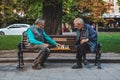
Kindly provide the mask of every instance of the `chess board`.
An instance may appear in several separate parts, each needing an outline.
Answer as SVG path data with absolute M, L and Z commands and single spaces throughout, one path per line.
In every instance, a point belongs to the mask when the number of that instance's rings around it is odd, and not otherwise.
M 50 50 L 70 50 L 70 48 L 50 48 Z

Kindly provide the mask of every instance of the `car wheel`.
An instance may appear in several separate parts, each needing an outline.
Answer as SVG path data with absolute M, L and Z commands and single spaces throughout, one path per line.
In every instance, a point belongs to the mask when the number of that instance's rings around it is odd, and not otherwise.
M 1 35 L 5 35 L 5 33 L 1 31 L 0 34 Z

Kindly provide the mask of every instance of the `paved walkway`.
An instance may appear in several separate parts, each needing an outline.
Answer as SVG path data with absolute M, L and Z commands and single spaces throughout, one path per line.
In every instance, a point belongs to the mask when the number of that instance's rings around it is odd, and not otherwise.
M 0 80 L 120 80 L 120 63 L 119 65 L 120 59 L 120 53 L 102 53 L 102 58 L 101 56 L 102 61 L 107 60 L 111 63 L 101 63 L 102 69 L 97 69 L 97 67 L 92 64 L 91 62 L 89 66 L 83 66 L 83 68 L 81 69 L 71 69 L 71 67 L 73 64 L 73 62 L 67 63 L 63 62 L 62 60 L 66 59 L 70 61 L 75 60 L 75 54 L 67 54 L 66 56 L 66 53 L 62 54 L 56 53 L 58 54 L 51 54 L 49 58 L 47 63 L 44 64 L 46 64 L 46 68 L 44 68 L 41 70 L 33 70 L 31 67 L 32 62 L 28 63 L 25 63 L 25 68 L 21 70 L 16 69 L 17 63 L 18 62 L 10 63 L 10 60 L 15 61 L 17 61 L 17 51 L 15 50 L 11 51 L 0 51 L 0 62 L 3 62 L 1 63 L 0 64 Z M 24 53 L 24 59 L 27 60 L 27 59 L 30 60 L 32 59 L 33 60 L 36 55 L 37 54 L 32 54 L 30 55 L 26 53 L 25 55 Z M 90 59 L 92 59 L 94 58 L 94 54 L 89 54 L 86 56 Z M 115 64 L 110 62 L 114 60 L 119 61 Z M 56 62 L 58 63 L 55 62 L 58 58 L 59 62 L 60 63 Z M 49 62 L 50 60 L 55 60 L 53 61 Z M 4 63 L 5 60 L 8 63 Z
M 16 63 L 0 63 L 0 80 L 120 80 L 120 64 L 112 64 L 110 63 L 102 64 L 102 69 L 96 69 L 96 67 L 91 64 L 90 63 L 89 67 L 85 66 L 84 65 L 82 69 L 71 69 L 71 66 L 74 64 L 72 63 L 46 63 L 46 68 L 45 68 L 41 70 L 35 70 L 31 69 L 31 63 L 26 63 L 25 69 L 21 70 L 17 70 L 16 67 Z

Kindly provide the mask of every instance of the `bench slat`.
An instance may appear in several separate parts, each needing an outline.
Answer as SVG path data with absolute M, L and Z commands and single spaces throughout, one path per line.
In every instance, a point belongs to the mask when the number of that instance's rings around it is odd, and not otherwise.
M 53 38 L 53 40 L 58 41 L 67 41 L 67 38 Z

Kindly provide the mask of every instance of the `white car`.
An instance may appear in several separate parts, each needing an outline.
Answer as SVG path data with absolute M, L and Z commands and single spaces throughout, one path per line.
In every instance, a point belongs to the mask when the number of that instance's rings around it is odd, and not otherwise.
M 9 25 L 9 26 L 5 28 L 1 28 L 0 31 L 0 35 L 22 35 L 23 32 L 27 30 L 28 27 L 29 29 L 30 25 L 28 24 L 11 24 L 13 25 Z

